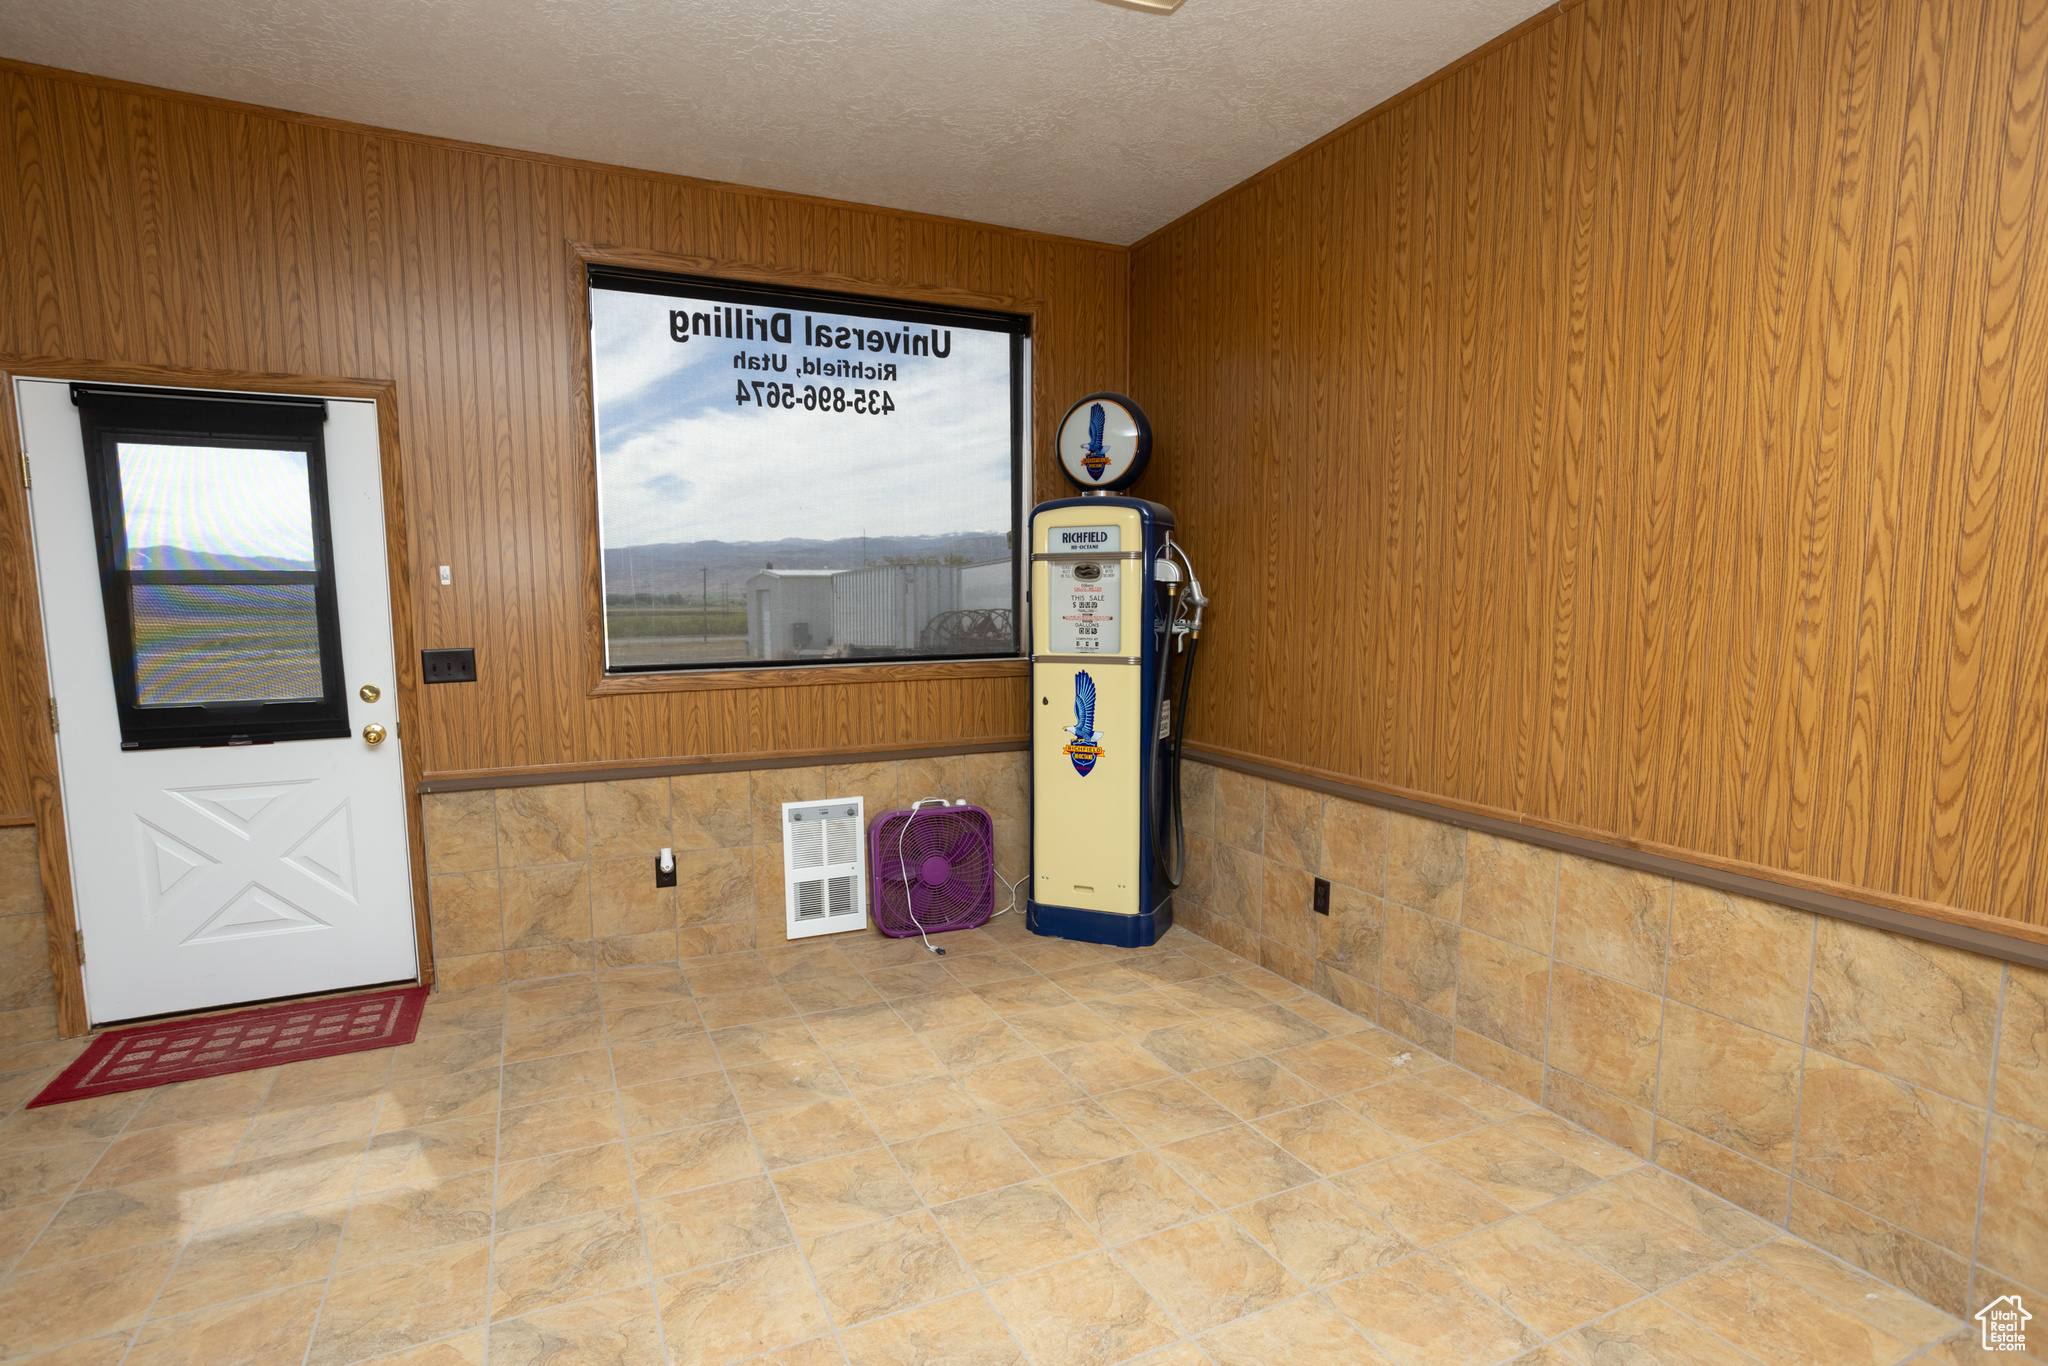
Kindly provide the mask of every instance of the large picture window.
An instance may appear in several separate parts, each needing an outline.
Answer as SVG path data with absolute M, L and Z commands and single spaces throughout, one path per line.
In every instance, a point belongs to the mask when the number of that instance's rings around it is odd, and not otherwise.
M 776 288 L 591 265 L 588 273 L 606 667 L 609 673 L 1013 656 L 1018 653 L 1027 317 Z

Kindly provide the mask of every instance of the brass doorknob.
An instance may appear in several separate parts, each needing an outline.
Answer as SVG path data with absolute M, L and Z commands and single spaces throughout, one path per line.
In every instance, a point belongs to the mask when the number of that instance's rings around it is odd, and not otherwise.
M 381 724 L 372 723 L 363 727 L 362 736 L 366 743 L 373 746 L 381 744 L 386 737 L 386 730 Z

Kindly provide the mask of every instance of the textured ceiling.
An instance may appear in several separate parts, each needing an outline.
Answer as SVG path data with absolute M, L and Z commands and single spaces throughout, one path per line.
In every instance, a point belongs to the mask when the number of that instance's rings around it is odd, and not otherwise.
M 330 0 L 0 0 L 0 53 L 20 60 L 415 132 L 1128 244 L 1542 9 L 1540 0 L 1192 0 L 1165 18 L 1078 0 Z

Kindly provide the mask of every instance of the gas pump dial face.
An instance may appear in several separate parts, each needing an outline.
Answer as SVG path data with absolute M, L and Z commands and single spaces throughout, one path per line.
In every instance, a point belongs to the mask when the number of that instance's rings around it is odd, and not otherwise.
M 1088 395 L 1072 406 L 1059 426 L 1057 444 L 1062 466 L 1072 482 L 1084 490 L 1114 491 L 1124 489 L 1140 477 L 1149 458 L 1152 441 L 1150 425 L 1141 408 L 1132 400 L 1120 394 L 1105 392 Z

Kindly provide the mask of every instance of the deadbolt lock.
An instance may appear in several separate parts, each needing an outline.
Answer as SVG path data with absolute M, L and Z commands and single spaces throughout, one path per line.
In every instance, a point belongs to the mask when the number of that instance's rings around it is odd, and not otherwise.
M 363 727 L 362 736 L 366 743 L 373 746 L 381 744 L 386 739 L 386 729 L 381 725 L 372 723 Z
M 359 690 L 359 696 L 364 703 L 373 703 L 378 701 L 381 696 L 381 691 L 375 684 L 365 684 Z

